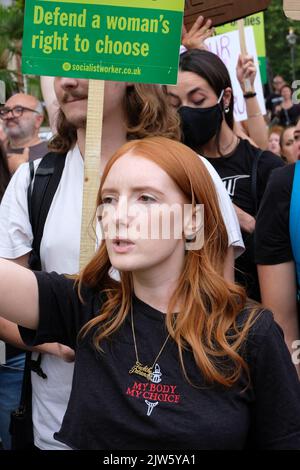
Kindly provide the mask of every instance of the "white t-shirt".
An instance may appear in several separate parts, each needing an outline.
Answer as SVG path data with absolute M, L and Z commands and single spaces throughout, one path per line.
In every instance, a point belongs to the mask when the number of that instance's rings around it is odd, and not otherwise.
M 40 251 L 43 270 L 69 274 L 76 274 L 79 270 L 79 260 L 82 202 L 84 164 L 77 145 L 73 150 L 68 152 L 63 173 L 46 221 Z M 32 373 L 33 403 L 33 417 L 35 445 L 42 450 L 63 449 L 68 448 L 61 443 L 53 439 L 53 434 L 59 430 L 66 410 L 70 394 L 73 374 L 73 365 L 51 355 L 43 354 L 42 363 L 42 369 L 49 378 L 43 379 L 36 374 Z M 33 236 L 28 214 L 27 197 L 27 190 L 30 180 L 28 164 L 25 163 L 19 167 L 11 180 L 0 205 L 0 257 L 15 259 L 31 251 L 31 247 Z M 212 176 L 218 193 L 221 211 L 228 231 L 229 245 L 233 245 L 237 254 L 242 252 L 244 247 L 237 218 L 228 194 L 220 178 L 208 161 L 200 157 Z M 36 160 L 35 167 L 40 162 Z

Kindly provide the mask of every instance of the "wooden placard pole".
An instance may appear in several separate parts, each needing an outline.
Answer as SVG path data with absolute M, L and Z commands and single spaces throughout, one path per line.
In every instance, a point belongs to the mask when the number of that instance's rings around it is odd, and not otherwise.
M 102 137 L 103 106 L 104 102 L 104 88 L 105 82 L 102 80 L 89 80 L 88 107 L 87 116 L 86 139 L 84 165 L 85 167 L 84 176 L 82 214 L 81 231 L 80 262 L 80 269 L 82 269 L 91 259 L 95 253 L 96 244 L 95 237 L 95 204 L 100 182 L 101 143 Z
M 247 55 L 247 50 L 246 39 L 244 21 L 243 19 L 239 19 L 238 22 L 238 26 L 240 43 L 241 53 L 243 56 Z M 245 79 L 244 81 L 245 91 L 246 93 L 253 92 L 254 90 L 252 85 L 250 79 Z

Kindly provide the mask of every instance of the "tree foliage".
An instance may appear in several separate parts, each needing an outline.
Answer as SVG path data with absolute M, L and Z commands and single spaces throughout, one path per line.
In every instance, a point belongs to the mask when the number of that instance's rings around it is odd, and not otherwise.
M 7 94 L 11 94 L 13 91 L 17 91 L 21 87 L 22 78 L 19 65 L 20 63 L 22 38 L 23 32 L 23 10 L 17 6 L 5 7 L 0 5 L 0 80 L 3 80 L 6 84 Z M 15 66 L 13 62 L 17 63 Z
M 279 74 L 283 76 L 288 82 L 292 83 L 291 51 L 286 38 L 291 26 L 298 37 L 295 53 L 296 79 L 300 79 L 300 22 L 291 20 L 286 17 L 283 10 L 283 0 L 272 0 L 271 4 L 266 13 L 265 14 L 266 38 L 267 57 L 273 75 Z

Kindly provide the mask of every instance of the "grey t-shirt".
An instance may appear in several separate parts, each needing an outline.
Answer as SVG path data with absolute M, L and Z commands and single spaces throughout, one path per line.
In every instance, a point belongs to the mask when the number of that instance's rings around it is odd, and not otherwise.
M 29 161 L 32 161 L 41 158 L 49 152 L 48 145 L 48 141 L 43 141 L 35 145 L 29 147 Z M 16 153 L 19 154 L 23 153 L 25 147 L 21 148 L 14 148 L 9 146 L 11 145 L 8 145 L 7 152 L 7 154 L 12 154 Z

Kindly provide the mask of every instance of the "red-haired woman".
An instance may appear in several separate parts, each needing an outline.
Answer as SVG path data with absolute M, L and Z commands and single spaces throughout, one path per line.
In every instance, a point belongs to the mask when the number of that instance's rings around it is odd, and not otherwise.
M 29 344 L 56 341 L 76 349 L 75 369 L 71 396 L 61 430 L 55 435 L 56 439 L 75 449 L 240 449 L 251 447 L 263 449 L 300 449 L 300 385 L 281 333 L 270 312 L 246 304 L 245 290 L 223 279 L 223 270 L 228 242 L 212 180 L 197 154 L 182 144 L 165 138 L 156 137 L 130 142 L 121 147 L 108 163 L 102 178 L 97 201 L 104 237 L 98 252 L 76 280 L 53 273 L 34 273 L 6 260 L 1 260 L 0 311 L 3 316 L 19 324 L 22 337 Z M 117 281 L 111 278 L 111 267 L 119 269 L 121 280 Z M 204 216 L 200 217 L 200 205 L 204 205 Z M 166 221 L 173 221 L 166 231 Z

